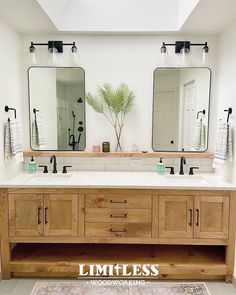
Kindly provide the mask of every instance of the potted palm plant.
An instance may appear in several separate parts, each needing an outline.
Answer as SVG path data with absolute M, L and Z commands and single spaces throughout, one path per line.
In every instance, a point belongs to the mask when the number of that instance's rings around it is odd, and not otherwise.
M 116 143 L 115 151 L 122 151 L 121 144 L 121 136 L 123 128 L 125 124 L 125 120 L 126 116 L 131 110 L 134 103 L 135 95 L 129 88 L 125 83 L 120 84 L 120 86 L 114 89 L 110 83 L 104 83 L 103 85 L 98 87 L 98 92 L 95 96 L 90 93 L 86 93 L 86 101 L 96 112 L 101 114 L 105 116 L 107 120 L 111 123 L 114 128 L 117 143 Z

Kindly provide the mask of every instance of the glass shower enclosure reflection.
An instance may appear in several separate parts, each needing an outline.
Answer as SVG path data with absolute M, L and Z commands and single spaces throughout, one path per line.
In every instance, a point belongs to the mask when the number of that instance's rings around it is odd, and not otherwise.
M 72 150 L 84 150 L 86 145 L 85 141 L 86 137 L 85 130 L 85 87 L 84 70 L 80 68 L 31 67 L 28 72 L 29 82 L 30 116 L 31 138 L 31 147 L 35 150 L 59 150 L 63 151 Z

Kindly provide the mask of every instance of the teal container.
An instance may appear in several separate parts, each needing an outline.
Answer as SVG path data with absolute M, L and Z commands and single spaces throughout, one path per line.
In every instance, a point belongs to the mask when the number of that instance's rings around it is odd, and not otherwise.
M 164 167 L 165 169 L 164 164 L 162 158 L 160 158 L 160 160 L 158 164 L 157 165 L 157 173 L 160 175 L 164 175 Z
M 36 163 L 33 157 L 31 157 L 31 161 L 29 163 L 28 169 L 29 173 L 35 173 L 36 171 Z

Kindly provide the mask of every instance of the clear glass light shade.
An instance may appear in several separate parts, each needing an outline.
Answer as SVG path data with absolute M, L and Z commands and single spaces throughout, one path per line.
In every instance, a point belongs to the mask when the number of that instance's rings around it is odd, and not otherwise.
M 73 50 L 70 54 L 70 61 L 71 65 L 77 66 L 79 63 L 79 59 L 78 52 L 73 52 Z
M 189 56 L 190 50 L 188 48 L 184 47 L 183 47 L 180 52 L 181 56 L 181 64 L 184 65 L 189 65 Z
M 160 63 L 163 67 L 164 66 L 168 64 L 168 52 L 166 48 L 165 50 L 161 50 L 160 57 Z
M 34 52 L 30 52 L 29 55 L 29 63 L 32 65 L 36 65 L 37 63 L 37 55 L 35 50 Z
M 36 49 L 32 41 L 31 44 L 29 48 L 29 64 L 33 65 L 37 64 L 37 58 Z
M 208 51 L 203 50 L 202 55 L 202 64 L 203 66 L 208 64 Z
M 48 51 L 48 64 L 51 65 L 57 65 L 58 61 L 58 52 L 56 48 L 54 46 L 53 48 L 49 48 Z

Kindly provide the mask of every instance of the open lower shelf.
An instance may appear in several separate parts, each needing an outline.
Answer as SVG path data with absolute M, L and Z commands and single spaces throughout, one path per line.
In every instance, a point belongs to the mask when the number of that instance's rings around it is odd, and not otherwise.
M 192 279 L 196 278 L 201 279 L 211 279 L 222 278 L 226 275 L 225 254 L 225 246 L 214 246 L 160 245 L 128 245 L 114 244 L 110 245 L 104 244 L 17 244 L 13 250 L 10 265 L 10 270 L 14 276 L 55 277 L 78 277 L 79 264 L 85 264 L 85 272 L 90 264 L 127 264 L 131 266 L 134 264 L 159 264 L 159 278 L 164 279 Z

